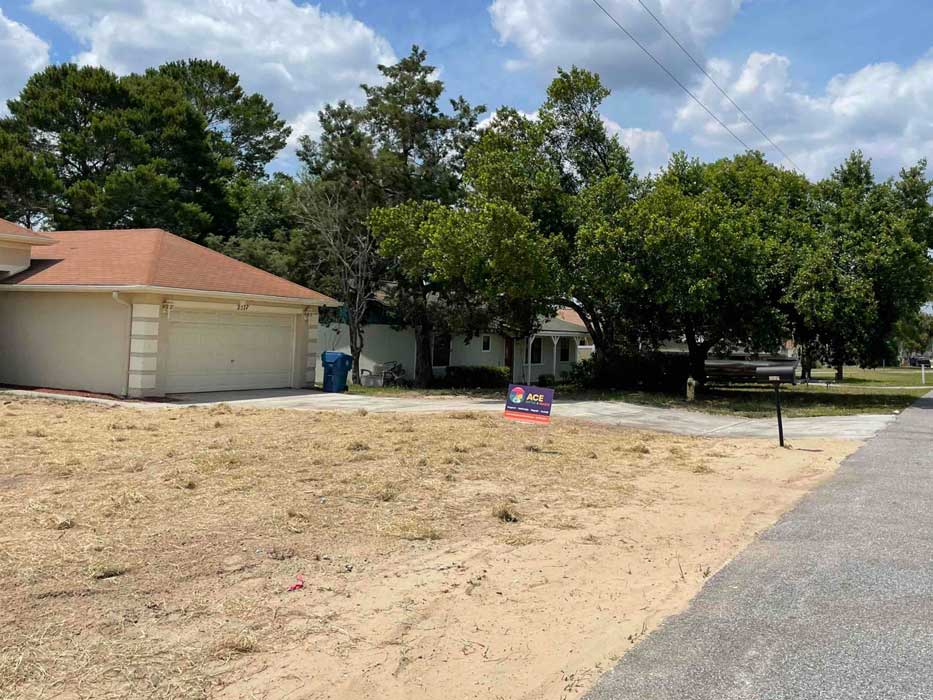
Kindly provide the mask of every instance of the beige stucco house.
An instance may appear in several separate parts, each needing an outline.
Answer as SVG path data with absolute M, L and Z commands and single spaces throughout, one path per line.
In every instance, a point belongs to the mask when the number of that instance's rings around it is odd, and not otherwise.
M 321 306 L 336 306 L 335 300 L 159 229 L 37 233 L 0 219 L 0 384 L 87 391 L 121 396 L 156 397 L 177 393 L 314 386 L 318 354 L 318 312 Z

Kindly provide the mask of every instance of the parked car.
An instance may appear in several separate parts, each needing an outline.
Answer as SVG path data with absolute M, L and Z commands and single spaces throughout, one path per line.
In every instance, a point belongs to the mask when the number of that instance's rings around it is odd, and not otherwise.
M 914 356 L 909 358 L 908 362 L 909 366 L 914 367 L 931 367 L 931 359 L 926 357 L 918 357 Z

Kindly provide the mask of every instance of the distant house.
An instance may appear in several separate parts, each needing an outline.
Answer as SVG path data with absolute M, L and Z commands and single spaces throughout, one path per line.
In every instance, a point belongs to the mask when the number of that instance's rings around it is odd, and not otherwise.
M 551 375 L 558 378 L 569 371 L 571 365 L 589 354 L 587 330 L 579 316 L 572 309 L 562 308 L 554 318 L 542 319 L 541 329 L 530 339 L 513 339 L 493 333 L 482 333 L 475 336 L 456 335 L 452 336 L 438 335 L 433 342 L 432 359 L 435 375 L 442 376 L 449 366 L 467 366 L 510 367 L 512 381 L 533 383 L 543 375 Z M 371 371 L 375 365 L 395 360 L 404 367 L 407 377 L 414 377 L 417 349 L 413 329 L 394 326 L 378 303 L 365 329 L 364 345 L 359 368 Z M 342 322 L 321 323 L 320 336 L 322 349 L 349 353 L 348 327 Z
M 78 390 L 124 396 L 149 397 L 175 393 L 314 386 L 319 348 L 317 332 L 319 308 L 336 305 L 335 300 L 159 229 L 51 232 L 39 234 L 0 218 L 0 384 Z

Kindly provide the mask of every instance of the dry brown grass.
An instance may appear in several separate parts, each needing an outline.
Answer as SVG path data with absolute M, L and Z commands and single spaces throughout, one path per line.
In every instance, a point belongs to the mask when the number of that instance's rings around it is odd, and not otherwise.
M 0 697 L 204 698 L 225 683 L 225 674 L 256 650 L 286 648 L 292 643 L 287 586 L 303 571 L 308 592 L 323 597 L 338 595 L 344 580 L 412 548 L 436 548 L 486 538 L 503 546 L 523 547 L 549 529 L 573 528 L 579 514 L 630 502 L 655 503 L 663 494 L 633 485 L 636 479 L 661 471 L 677 470 L 680 479 L 709 479 L 711 453 L 739 456 L 745 449 L 738 445 L 558 421 L 547 427 L 504 422 L 499 416 L 462 413 L 447 416 L 319 413 L 233 408 L 140 410 L 33 400 L 0 403 Z M 303 635 L 333 633 L 333 620 L 302 617 Z

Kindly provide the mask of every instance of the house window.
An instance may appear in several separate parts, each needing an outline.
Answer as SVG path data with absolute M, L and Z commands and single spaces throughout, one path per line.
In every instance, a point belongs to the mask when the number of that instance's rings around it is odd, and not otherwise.
M 433 367 L 445 367 L 449 366 L 450 358 L 451 340 L 450 335 L 434 335 L 432 354 L 433 361 L 432 362 Z
M 564 363 L 569 362 L 570 360 L 571 339 L 567 338 L 562 338 L 559 342 L 559 362 Z
M 482 335 L 482 352 L 491 352 L 491 335 Z
M 542 338 L 535 338 L 531 346 L 531 364 L 536 365 L 542 364 Z

